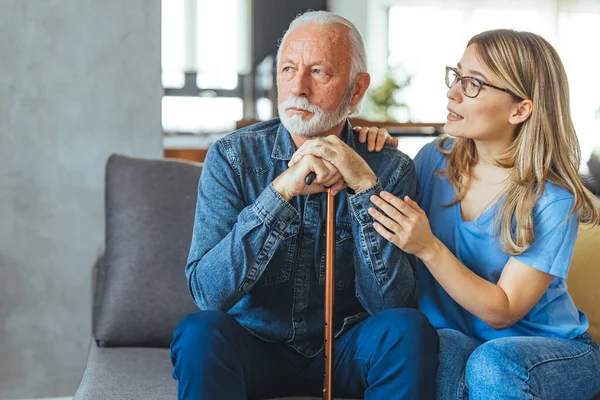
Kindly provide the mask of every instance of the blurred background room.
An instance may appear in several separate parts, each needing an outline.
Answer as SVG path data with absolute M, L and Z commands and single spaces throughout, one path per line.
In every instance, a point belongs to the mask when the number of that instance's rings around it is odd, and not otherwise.
M 92 265 L 104 247 L 104 168 L 109 155 L 114 153 L 147 158 L 171 158 L 201 162 L 211 144 L 234 129 L 277 116 L 274 61 L 279 40 L 294 16 L 309 9 L 335 11 L 353 22 L 365 37 L 372 83 L 360 115 L 353 116 L 352 123 L 383 126 L 400 139 L 399 148 L 412 158 L 424 144 L 440 133 L 447 116 L 444 67 L 456 65 L 469 38 L 481 31 L 503 27 L 539 33 L 555 46 L 565 65 L 571 90 L 571 111 L 581 146 L 582 162 L 580 171 L 590 189 L 599 194 L 596 184 L 600 179 L 600 0 L 162 0 L 0 0 L 0 400 L 59 398 L 70 399 L 78 388 L 86 361 L 92 330 Z

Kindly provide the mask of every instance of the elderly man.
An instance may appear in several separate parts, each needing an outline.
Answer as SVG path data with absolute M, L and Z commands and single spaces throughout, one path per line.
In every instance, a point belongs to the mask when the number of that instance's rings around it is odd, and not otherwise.
M 437 362 L 437 335 L 424 316 L 412 308 L 416 303 L 417 277 L 415 260 L 378 235 L 368 212 L 371 196 L 384 190 L 399 196 L 416 196 L 416 177 L 412 160 L 389 145 L 377 154 L 368 152 L 347 122 L 347 115 L 356 110 L 369 85 L 364 44 L 359 32 L 347 19 L 328 12 L 309 12 L 294 20 L 282 40 L 277 59 L 279 118 L 233 132 L 214 144 L 208 153 L 199 185 L 195 224 L 186 272 L 190 292 L 201 311 L 185 317 L 175 331 L 172 345 L 173 377 L 178 380 L 179 399 L 256 399 L 294 395 L 320 395 L 323 383 L 324 271 L 326 196 L 323 189 L 329 186 L 336 195 L 336 284 L 334 322 L 335 331 L 333 392 L 336 396 L 376 399 L 434 399 Z M 298 157 L 306 146 L 316 146 L 323 155 Z M 309 172 L 317 173 L 311 186 L 304 181 Z M 289 163 L 297 150 L 297 162 Z

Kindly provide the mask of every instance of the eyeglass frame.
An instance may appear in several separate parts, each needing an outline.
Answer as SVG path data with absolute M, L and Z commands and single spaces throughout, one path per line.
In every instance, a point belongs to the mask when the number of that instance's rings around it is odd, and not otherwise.
M 451 89 L 455 82 L 461 81 L 461 92 L 467 97 L 472 98 L 476 98 L 480 93 L 483 86 L 487 86 L 510 94 L 516 98 L 520 99 L 520 97 L 515 94 L 511 91 L 507 89 L 496 86 L 483 81 L 480 79 L 470 76 L 463 76 L 458 72 L 457 68 L 446 66 L 445 75 L 446 86 Z M 477 94 L 474 96 L 470 96 L 466 94 L 465 86 L 467 85 L 463 86 L 464 78 L 466 78 L 474 80 L 480 84 Z M 448 75 L 449 71 L 454 72 L 455 76 L 454 81 L 450 83 L 448 79 Z

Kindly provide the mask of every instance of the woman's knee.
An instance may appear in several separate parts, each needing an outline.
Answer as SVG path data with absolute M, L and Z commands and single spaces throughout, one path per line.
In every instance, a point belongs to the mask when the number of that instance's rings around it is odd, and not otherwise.
M 511 359 L 505 345 L 492 340 L 481 345 L 474 351 L 468 359 L 465 370 L 465 379 L 467 387 L 483 389 L 487 387 L 491 390 L 496 390 L 503 387 L 505 384 L 509 384 L 508 380 L 518 376 L 520 368 Z
M 437 330 L 439 338 L 440 338 L 440 342 L 445 341 L 443 342 L 453 343 L 462 342 L 472 340 L 472 338 L 458 330 L 446 328 L 442 328 Z
M 440 360 L 445 361 L 447 360 L 449 364 L 460 365 L 461 371 L 464 369 L 468 359 L 481 343 L 481 342 L 457 330 L 451 329 L 440 329 L 437 331 L 439 338 L 439 344 Z

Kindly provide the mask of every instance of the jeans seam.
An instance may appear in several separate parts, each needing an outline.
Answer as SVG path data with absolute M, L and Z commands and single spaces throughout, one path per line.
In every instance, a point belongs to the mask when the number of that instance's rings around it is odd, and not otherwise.
M 459 381 L 459 383 L 456 396 L 457 396 L 457 400 L 463 400 L 464 398 L 465 388 L 467 388 L 468 387 L 466 383 L 466 367 L 463 371 L 461 378 Z
M 527 370 L 528 374 L 536 367 L 542 364 L 543 364 L 556 361 L 560 361 L 579 358 L 587 355 L 593 352 L 595 350 L 591 347 L 593 346 L 588 345 L 588 350 L 583 353 L 571 356 L 567 356 L 552 358 L 540 361 L 530 366 Z
M 535 397 L 531 392 L 530 377 L 531 379 L 531 371 L 530 373 L 532 366 L 531 368 L 527 370 L 527 379 L 525 380 L 526 388 L 526 395 L 528 399 L 535 399 Z
M 540 361 L 530 366 L 527 370 L 527 378 L 525 382 L 527 386 L 527 390 L 526 394 L 528 395 L 530 399 L 535 399 L 535 397 L 530 391 L 531 387 L 530 382 L 531 375 L 531 371 L 538 366 L 548 363 L 558 361 L 569 360 L 578 358 L 586 356 L 593 352 L 594 348 L 588 344 L 588 350 L 583 353 L 571 356 L 556 357 Z

